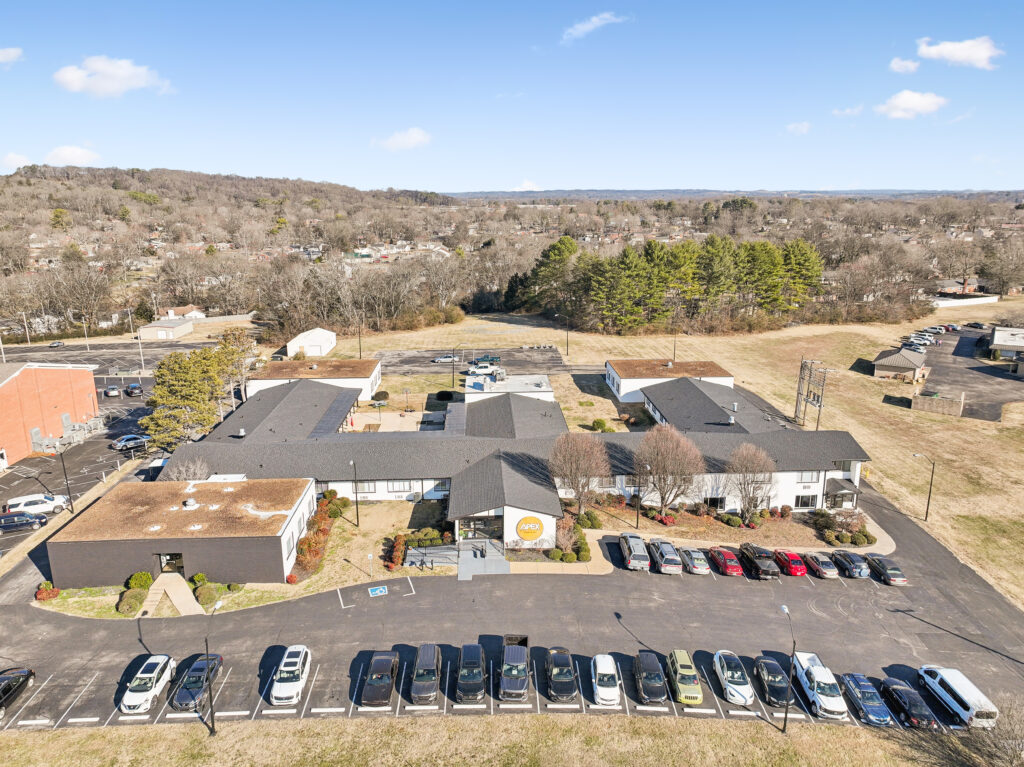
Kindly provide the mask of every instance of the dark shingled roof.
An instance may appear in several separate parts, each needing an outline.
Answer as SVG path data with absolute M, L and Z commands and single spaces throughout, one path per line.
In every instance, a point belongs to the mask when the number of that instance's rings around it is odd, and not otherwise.
M 510 506 L 558 517 L 563 514 L 555 486 L 548 472 L 546 461 L 541 457 L 521 452 L 507 453 L 503 451 L 496 451 L 452 477 L 448 519 L 458 519 L 505 506 Z
M 508 395 L 497 395 L 466 405 L 466 422 L 465 435 L 475 437 L 490 437 L 510 439 L 552 437 L 568 430 L 560 407 L 557 403 L 524 396 Z
M 645 387 L 640 390 L 668 422 L 683 432 L 694 432 L 755 433 L 780 429 L 781 425 L 769 417 L 758 407 L 745 398 L 738 390 L 728 386 L 686 378 L 682 378 Z M 733 424 L 728 423 L 731 415 L 735 419 Z M 736 410 L 732 409 L 735 402 Z
M 924 353 L 914 351 L 910 349 L 901 348 L 899 349 L 887 349 L 879 353 L 873 361 L 874 365 L 880 365 L 884 367 L 888 367 L 911 370 L 920 368 L 924 366 L 926 357 Z

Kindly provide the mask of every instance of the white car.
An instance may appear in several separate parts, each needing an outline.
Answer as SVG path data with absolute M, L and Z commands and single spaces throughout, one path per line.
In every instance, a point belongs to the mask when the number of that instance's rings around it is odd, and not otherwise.
M 69 498 L 63 495 L 33 494 L 9 499 L 4 507 L 4 513 L 11 513 L 23 512 L 30 513 L 57 514 L 69 507 Z
M 120 702 L 119 709 L 123 714 L 138 714 L 148 712 L 153 704 L 173 678 L 177 663 L 167 655 L 150 655 L 144 662 L 142 667 L 136 674 L 130 683 Z
M 593 687 L 593 696 L 596 705 L 619 707 L 620 703 L 620 692 L 619 679 L 616 665 L 612 656 L 605 654 L 600 654 L 593 657 L 591 664 L 591 676 Z
M 495 373 L 498 369 L 498 367 L 489 363 L 482 363 L 477 365 L 470 367 L 468 371 L 470 375 L 490 375 Z
M 311 663 L 311 657 L 309 649 L 303 645 L 293 645 L 286 649 L 284 657 L 275 674 L 270 691 L 270 704 L 276 706 L 294 704 L 300 700 L 304 687 L 308 677 Z
M 722 687 L 725 701 L 742 706 L 751 706 L 755 700 L 755 694 L 749 678 L 741 661 L 735 654 L 727 650 L 720 650 L 714 654 L 713 666 Z
M 444 355 L 433 359 L 431 363 L 453 363 L 458 361 L 457 357 L 450 355 Z

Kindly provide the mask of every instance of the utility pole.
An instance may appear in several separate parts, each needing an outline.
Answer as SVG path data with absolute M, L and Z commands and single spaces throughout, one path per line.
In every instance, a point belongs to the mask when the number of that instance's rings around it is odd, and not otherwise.
M 0 360 L 6 365 L 6 357 L 3 344 L 2 331 L 0 331 Z
M 827 378 L 828 369 L 824 369 L 822 372 L 822 377 L 820 393 L 819 395 L 815 431 L 819 430 L 821 416 L 823 408 L 823 401 Z
M 790 706 L 790 702 L 793 696 L 793 679 L 795 667 L 795 654 L 797 646 L 790 611 L 786 605 L 782 605 L 781 610 L 788 618 L 791 631 L 792 643 L 792 648 L 790 657 L 787 694 L 782 733 L 786 734 L 788 723 L 788 717 Z
M 145 365 L 141 341 L 141 334 L 137 338 L 140 357 L 140 366 L 139 383 L 141 384 L 142 373 L 145 369 Z M 130 328 L 131 335 L 135 336 L 135 333 L 133 325 L 132 311 L 129 309 L 127 312 Z
M 357 467 L 353 459 L 348 462 L 353 467 L 353 486 L 356 514 L 356 527 L 359 527 L 359 499 Z
M 26 337 L 26 343 L 30 344 L 31 342 L 28 329 L 26 313 L 23 311 L 19 313 L 23 316 L 23 321 L 24 329 Z

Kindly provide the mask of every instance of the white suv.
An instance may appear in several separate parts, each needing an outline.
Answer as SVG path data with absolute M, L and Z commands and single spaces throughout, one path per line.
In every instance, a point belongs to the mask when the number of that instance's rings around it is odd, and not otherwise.
M 154 703 L 174 677 L 176 666 L 175 660 L 166 655 L 151 655 L 144 661 L 143 665 L 131 681 L 120 702 L 119 709 L 123 714 L 141 714 L 149 711 Z
M 4 506 L 4 513 L 24 512 L 29 513 L 57 514 L 70 506 L 68 496 L 43 494 L 34 494 L 9 499 Z

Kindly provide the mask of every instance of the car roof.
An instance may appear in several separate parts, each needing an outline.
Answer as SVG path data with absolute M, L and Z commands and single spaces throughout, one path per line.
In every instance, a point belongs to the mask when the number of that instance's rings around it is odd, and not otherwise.
M 770 656 L 766 655 L 760 655 L 755 658 L 755 663 L 769 664 L 773 664 L 781 670 L 781 664 L 774 658 Z
M 914 689 L 908 683 L 900 679 L 893 677 L 886 677 L 882 682 L 882 684 L 888 687 L 900 687 L 910 690 Z
M 687 651 L 679 649 L 675 650 L 671 651 L 670 656 L 674 659 L 677 666 L 694 666 Z
M 433 666 L 437 649 L 437 645 L 430 643 L 419 646 L 417 654 L 417 660 L 421 666 L 424 665 Z
M 976 708 L 995 708 L 991 702 L 959 669 L 927 665 L 921 669 L 931 669 L 937 672 L 955 687 L 958 693 Z
M 596 669 L 605 672 L 616 673 L 616 665 L 614 659 L 611 655 L 605 654 L 596 654 L 593 659 Z
M 463 644 L 461 650 L 463 660 L 478 661 L 483 657 L 483 647 L 479 644 Z

